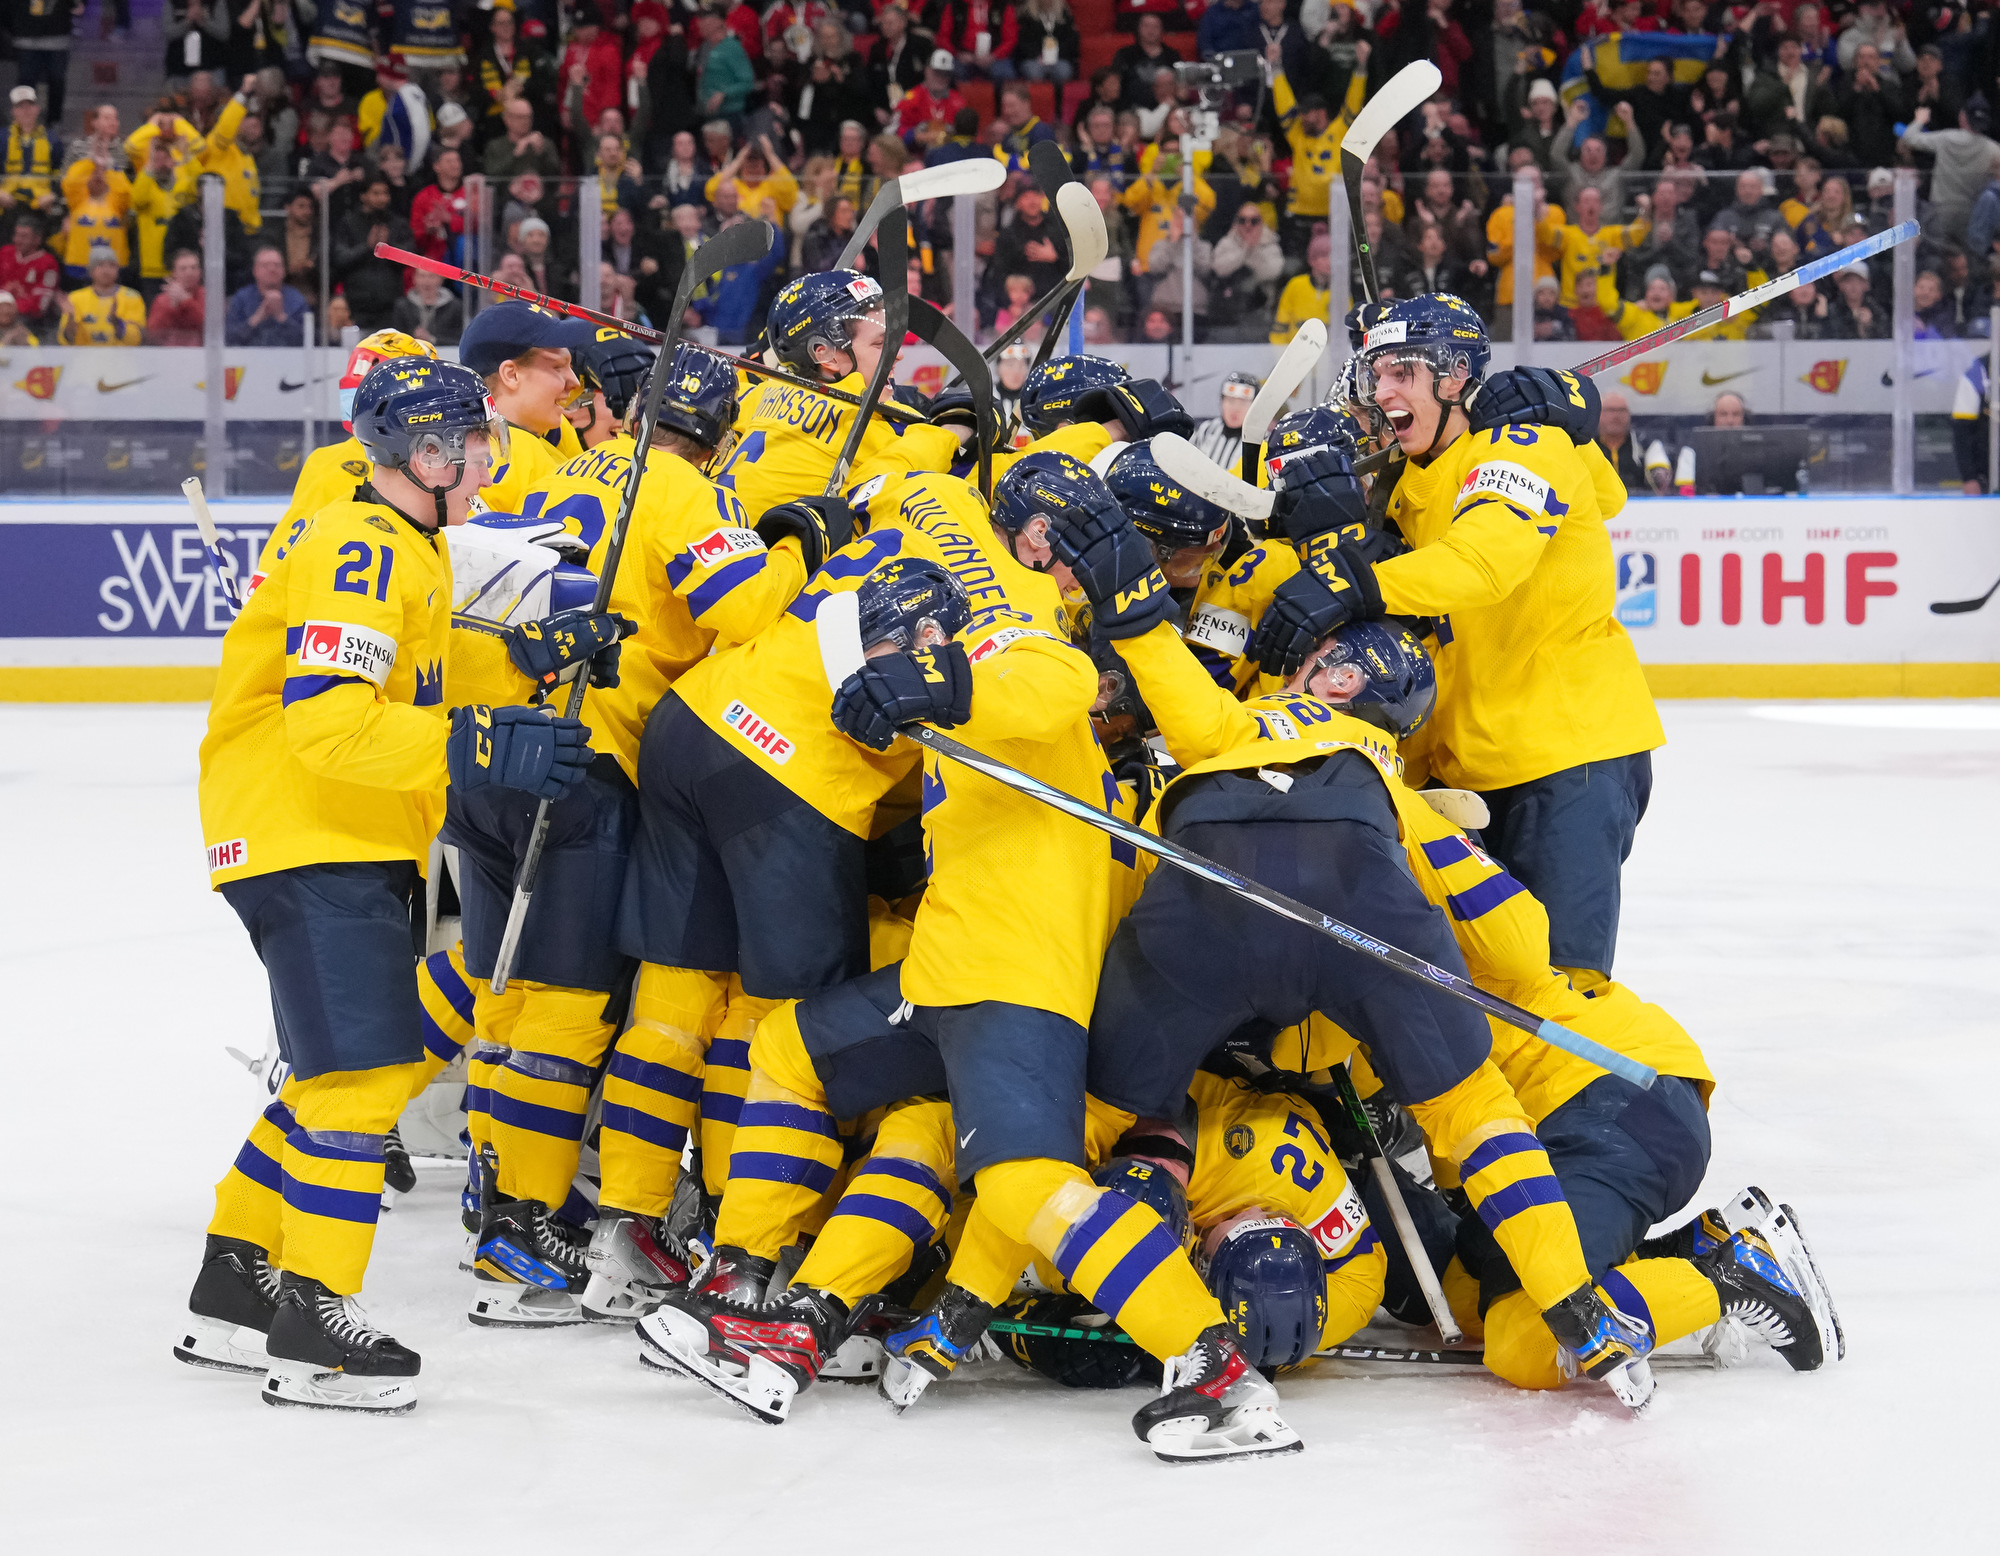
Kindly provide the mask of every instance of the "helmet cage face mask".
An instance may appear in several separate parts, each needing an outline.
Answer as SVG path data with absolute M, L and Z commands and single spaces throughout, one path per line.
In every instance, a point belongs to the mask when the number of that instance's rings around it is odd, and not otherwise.
M 1472 365 L 1469 354 L 1435 342 L 1415 342 L 1382 347 L 1355 357 L 1354 385 L 1360 403 L 1372 409 L 1380 409 L 1378 393 L 1386 369 L 1428 367 L 1432 373 L 1432 391 L 1437 403 L 1448 411 L 1461 403 L 1460 399 L 1447 399 L 1440 390 L 1446 381 L 1458 376 L 1469 379 Z

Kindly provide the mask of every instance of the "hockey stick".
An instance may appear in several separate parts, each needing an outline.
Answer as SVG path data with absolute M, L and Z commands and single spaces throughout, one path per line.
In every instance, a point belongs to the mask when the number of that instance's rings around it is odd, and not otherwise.
M 883 279 L 883 330 L 877 366 L 851 424 L 825 490 L 825 496 L 836 497 L 842 492 L 872 411 L 880 405 L 908 331 L 909 303 L 907 267 L 907 234 L 901 225 L 893 224 L 878 235 L 878 259 Z
M 1033 143 L 1028 150 L 1028 160 L 1031 174 L 1044 195 L 1052 204 L 1057 204 L 1062 188 L 1071 183 L 1082 183 L 1074 171 L 1067 155 L 1054 140 Z M 1081 292 L 1080 288 L 1071 293 L 1052 315 L 1029 372 L 1044 364 L 1052 355 L 1055 344 L 1064 332 Z
M 1464 1335 L 1455 1322 L 1440 1283 L 1388 1161 L 1355 1088 L 1348 1065 L 1333 1066 L 1331 1088 L 1364 1142 L 1369 1166 L 1389 1210 L 1395 1231 L 1443 1341 L 1449 1346 L 1460 1342 Z
M 988 157 L 976 157 L 919 169 L 884 182 L 841 253 L 834 268 L 851 270 L 883 221 L 896 212 L 931 199 L 989 192 L 998 188 L 1006 179 L 1006 169 L 999 161 Z
M 1916 238 L 1920 232 L 1919 224 L 1910 220 L 1778 276 L 1568 369 L 1579 376 L 1594 376 L 1783 296 L 1797 288 Z M 1355 463 L 1357 475 L 1372 475 L 1401 455 L 1400 449 L 1392 447 L 1369 455 Z
M 1316 367 L 1325 350 L 1328 337 L 1327 325 L 1321 320 L 1310 319 L 1301 324 L 1250 406 L 1241 428 L 1241 480 L 1254 486 L 1263 443 L 1271 425 L 1279 416 L 1285 404 Z
M 674 310 L 658 356 L 649 373 L 645 397 L 635 431 L 635 444 L 620 505 L 606 538 L 606 548 L 591 610 L 597 615 L 608 609 L 656 426 L 664 382 L 671 371 L 681 323 L 694 289 L 725 269 L 762 258 L 776 240 L 776 230 L 759 219 L 725 229 L 690 256 L 675 295 Z M 540 799 L 490 982 L 493 994 L 506 992 L 550 831 L 551 800 Z M 564 714 L 573 720 L 579 716 L 589 686 L 591 666 L 586 662 L 575 669 Z
M 1348 199 L 1350 232 L 1358 262 L 1357 271 L 1365 302 L 1374 302 L 1379 292 L 1372 249 L 1367 240 L 1361 197 L 1361 182 L 1365 165 L 1382 136 L 1439 90 L 1442 79 L 1439 67 L 1427 59 L 1411 62 L 1384 84 L 1356 116 L 1341 140 L 1342 175 Z
M 1070 237 L 1073 258 L 1066 279 L 1030 305 L 1008 330 L 986 348 L 983 354 L 988 362 L 996 362 L 1001 352 L 1025 335 L 1042 315 L 1064 306 L 1103 260 L 1109 244 L 1103 216 L 1088 188 L 1080 183 L 1068 183 L 1058 191 L 1055 204 Z
M 1427 1349 L 1371 1346 L 1349 1342 L 1322 1347 L 1312 1352 L 1312 1358 L 1361 1363 L 1424 1364 L 1450 1368 L 1484 1369 L 1484 1350 L 1468 1348 Z M 1069 1324 L 1043 1324 L 1010 1319 L 993 1319 L 985 1326 L 990 1334 L 1080 1342 L 1135 1344 L 1130 1335 L 1113 1324 L 1086 1327 Z M 1713 1357 L 1653 1353 L 1646 1359 L 1655 1366 L 1665 1365 L 1669 1370 L 1715 1370 L 1720 1365 Z
M 990 503 L 992 487 L 991 455 L 992 373 L 974 344 L 934 305 L 924 298 L 911 298 L 909 328 L 951 362 L 972 395 L 975 414 L 974 441 L 981 497 Z
M 1566 1028 L 1482 990 L 1462 976 L 1385 943 L 1302 902 L 1292 899 L 923 725 L 904 725 L 901 734 L 1026 796 L 1039 801 L 1261 908 L 1331 938 L 1345 947 L 1405 975 L 1427 983 L 1491 1016 L 1646 1089 L 1653 1085 L 1657 1072 Z M 821 598 L 815 621 L 824 672 L 835 691 L 865 663 L 860 637 L 858 592 L 848 591 Z
M 1160 433 L 1151 438 L 1152 455 L 1164 473 L 1206 500 L 1244 519 L 1269 520 L 1276 497 L 1273 489 L 1257 487 L 1215 463 L 1178 434 Z M 1247 416 L 1244 426 L 1245 445 L 1248 449 L 1250 424 Z
M 209 509 L 199 476 L 191 476 L 182 482 L 182 491 L 191 508 L 206 550 L 208 564 L 229 604 L 238 612 L 243 608 L 244 598 L 233 560 L 220 548 L 218 528 Z
M 469 285 L 570 317 L 593 322 L 658 347 L 673 333 L 677 340 L 680 324 L 674 320 L 671 333 L 608 315 L 568 302 L 381 243 L 375 250 L 375 256 Z M 860 397 L 801 377 L 757 359 L 734 354 L 712 347 L 703 347 L 708 353 L 746 373 L 812 390 L 821 396 L 852 405 L 860 405 Z M 895 416 L 919 424 L 923 417 L 897 406 Z
M 1975 599 L 1932 603 L 1929 608 L 1933 614 L 1947 615 L 1973 612 L 1982 608 L 2000 587 L 2000 581 L 1996 581 L 1985 593 Z

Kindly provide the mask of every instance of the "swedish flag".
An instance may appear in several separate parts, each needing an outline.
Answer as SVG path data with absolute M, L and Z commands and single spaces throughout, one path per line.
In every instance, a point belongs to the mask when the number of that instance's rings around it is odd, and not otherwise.
M 1643 85 L 1648 63 L 1655 59 L 1669 60 L 1675 83 L 1685 86 L 1699 82 L 1715 51 L 1717 39 L 1713 34 L 1623 33 L 1604 36 L 1595 40 L 1594 65 L 1598 80 L 1606 87 L 1621 92 Z M 1559 92 L 1565 109 L 1580 97 L 1591 103 L 1592 112 L 1579 135 L 1605 135 L 1609 106 L 1590 100 L 1582 49 L 1573 51 L 1564 64 Z M 1622 125 L 1614 132 L 1622 137 Z

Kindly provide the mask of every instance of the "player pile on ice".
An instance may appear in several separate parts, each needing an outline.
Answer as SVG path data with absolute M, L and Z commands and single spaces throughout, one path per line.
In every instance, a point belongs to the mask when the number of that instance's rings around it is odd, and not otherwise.
M 868 276 L 839 270 L 793 280 L 769 312 L 770 378 L 683 344 L 666 363 L 626 336 L 512 302 L 479 313 L 454 365 L 388 331 L 362 341 L 343 386 L 353 438 L 312 456 L 225 646 L 199 788 L 212 876 L 266 964 L 286 1079 L 222 1181 L 179 1357 L 261 1377 L 268 1402 L 394 1413 L 415 1405 L 419 1360 L 357 1305 L 383 1196 L 414 1182 L 396 1127 L 413 1098 L 462 1102 L 469 1318 L 496 1327 L 637 1323 L 638 1355 L 778 1424 L 819 1377 L 872 1378 L 900 1411 L 986 1346 L 1069 1386 L 1151 1385 L 1134 1430 L 1170 1462 L 1298 1450 L 1271 1378 L 1389 1314 L 1483 1341 L 1486 1366 L 1526 1389 L 1585 1374 L 1642 1408 L 1656 1347 L 1701 1331 L 1719 1352 L 1758 1338 L 1805 1372 L 1842 1353 L 1839 1325 L 1794 1215 L 1757 1189 L 1684 1220 L 1709 1160 L 1709 1065 L 1673 1017 L 1612 977 L 1621 866 L 1646 805 L 1661 726 L 1613 604 L 1607 524 L 1624 492 L 1595 445 L 1591 384 L 1534 368 L 1489 374 L 1486 329 L 1463 302 L 1437 295 L 1358 309 L 1343 393 L 1263 428 L 1245 384 L 1200 448 L 1264 441 L 1256 487 L 1202 456 L 1172 394 L 1087 355 L 1041 364 L 983 427 L 984 389 L 862 406 L 884 350 L 884 294 Z M 1031 793 L 1036 784 L 1179 845 L 1623 1056 L 1646 1089 L 1084 822 Z M 538 816 L 548 829 L 511 967 L 495 967 Z M 997 451 L 990 502 L 972 479 L 978 439 Z M 1371 486 L 1353 468 L 1376 447 L 1400 456 Z M 424 944 L 455 893 L 460 934 Z M 946 730 L 964 761 L 909 737 Z M 862 416 L 844 487 L 826 488 Z M 556 712 L 583 674 L 580 717 Z

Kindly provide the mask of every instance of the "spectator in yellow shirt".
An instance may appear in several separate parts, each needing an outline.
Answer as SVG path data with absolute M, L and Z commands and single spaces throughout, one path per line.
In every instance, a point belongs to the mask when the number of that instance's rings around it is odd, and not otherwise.
M 1136 273 L 1146 273 L 1153 244 L 1165 234 L 1181 190 L 1180 154 L 1177 149 L 1159 154 L 1151 171 L 1133 182 L 1119 199 L 1125 210 L 1139 217 L 1132 270 Z M 1211 186 L 1197 175 L 1193 185 L 1196 202 L 1196 224 L 1199 229 L 1213 211 L 1217 199 Z
M 762 216 L 761 201 L 768 196 L 772 201 L 776 212 L 768 218 L 781 223 L 798 198 L 799 188 L 796 180 L 783 160 L 771 153 L 767 141 L 761 136 L 757 143 L 748 143 L 734 154 L 727 163 L 707 180 L 704 193 L 712 205 L 723 182 L 733 179 L 737 187 L 739 210 L 751 216 Z
M 1271 344 L 1288 344 L 1299 327 L 1308 318 L 1328 320 L 1331 307 L 1331 238 L 1323 232 L 1311 238 L 1308 250 L 1309 271 L 1295 276 L 1287 284 L 1280 298 L 1270 338 Z
M 127 218 L 133 201 L 130 182 L 124 173 L 93 160 L 74 162 L 63 175 L 63 193 L 69 209 L 63 256 L 68 280 L 82 282 L 85 268 L 93 263 L 93 251 L 100 246 L 109 247 L 121 267 L 129 263 L 130 251 Z
M 177 169 L 182 163 L 192 159 L 203 143 L 203 138 L 192 123 L 167 108 L 152 115 L 125 140 L 126 150 L 132 167 L 144 167 L 148 160 L 150 146 L 156 140 L 164 140 L 170 149 L 172 166 Z
M 260 198 L 261 178 L 254 156 L 237 143 L 236 136 L 255 98 L 255 77 L 245 77 L 241 90 L 225 105 L 212 131 L 198 146 L 194 158 L 199 174 L 213 174 L 224 180 L 224 207 L 237 215 L 246 233 L 256 234 L 261 228 Z
M 150 299 L 169 274 L 164 253 L 165 231 L 180 207 L 170 143 L 156 137 L 149 146 L 147 163 L 131 181 L 130 209 L 134 218 L 138 244 L 141 289 Z
M 145 306 L 137 292 L 119 284 L 120 261 L 109 245 L 101 244 L 89 252 L 89 285 L 66 295 L 63 301 L 57 343 L 68 346 L 135 346 L 144 344 Z
M 1511 339 L 1514 286 L 1514 209 L 1511 199 L 1493 212 L 1487 222 L 1488 262 L 1496 271 L 1494 339 Z M 1536 277 L 1555 275 L 1567 219 L 1562 207 L 1549 205 L 1540 169 L 1530 163 L 1525 168 L 1535 184 L 1534 231 Z
M 1325 99 L 1312 95 L 1297 98 L 1284 70 L 1278 69 L 1272 81 L 1272 103 L 1292 151 L 1291 195 L 1286 214 L 1296 230 L 1305 224 L 1328 217 L 1331 181 L 1341 176 L 1340 141 L 1366 95 L 1369 43 L 1359 40 L 1355 45 L 1355 63 L 1338 118 L 1332 115 Z M 1274 64 L 1281 62 L 1278 44 L 1267 47 L 1267 58 Z

